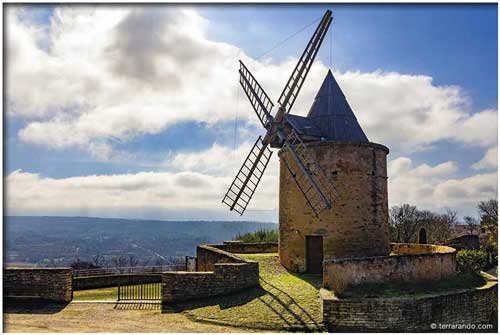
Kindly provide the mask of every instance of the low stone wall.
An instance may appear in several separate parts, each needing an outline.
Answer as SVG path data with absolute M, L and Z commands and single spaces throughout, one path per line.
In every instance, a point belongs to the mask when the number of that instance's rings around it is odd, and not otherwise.
M 3 271 L 3 292 L 4 298 L 37 298 L 61 302 L 67 302 L 71 301 L 73 297 L 72 282 L 72 268 L 5 268 Z
M 328 260 L 324 261 L 323 280 L 323 285 L 337 293 L 342 293 L 351 286 L 355 286 L 370 283 L 380 283 L 396 281 L 405 282 L 418 282 L 440 280 L 451 276 L 456 273 L 456 252 L 453 248 L 442 246 L 415 244 L 391 244 L 391 251 L 396 255 L 374 257 Z
M 397 255 L 410 255 L 433 254 L 448 254 L 456 251 L 448 246 L 427 244 L 405 243 L 390 243 L 390 252 Z
M 276 242 L 249 243 L 245 243 L 240 241 L 224 241 L 222 245 L 216 245 L 217 248 L 231 253 L 244 254 L 267 253 L 278 253 L 278 243 Z
M 259 286 L 259 269 L 258 262 L 248 261 L 237 256 L 227 251 L 219 249 L 220 246 L 223 248 L 231 244 L 222 244 L 224 245 L 202 245 L 197 247 L 197 272 L 164 272 L 162 275 L 162 294 L 164 302 L 171 302 L 202 298 L 233 293 L 251 287 Z
M 201 245 L 197 247 L 197 271 L 214 271 L 216 263 L 245 263 L 245 260 L 229 252 L 219 249 L 219 247 L 224 245 Z
M 362 332 L 371 331 L 384 332 L 388 331 L 397 332 L 427 332 L 432 331 L 434 326 L 436 331 L 460 330 L 460 328 L 444 329 L 439 327 L 445 327 L 465 325 L 489 324 L 497 312 L 497 301 L 498 289 L 497 282 L 489 282 L 485 287 L 452 293 L 432 296 L 396 298 L 373 298 L 351 299 L 338 299 L 329 290 L 321 289 L 320 294 L 322 302 L 322 308 L 323 320 L 329 331 L 344 332 Z M 463 332 L 468 332 L 467 328 L 461 328 Z M 495 327 L 488 332 L 494 332 Z
M 98 288 L 113 287 L 120 285 L 123 285 L 137 283 L 156 283 L 161 282 L 161 274 L 147 274 L 137 275 L 121 274 L 119 275 L 107 275 L 97 276 L 79 277 L 73 279 L 73 290 L 81 290 Z
M 258 286 L 259 280 L 258 262 L 245 262 L 247 263 L 214 264 L 214 271 L 206 272 L 166 272 L 162 274 L 162 292 L 163 302 L 172 302 L 189 300 L 233 293 L 252 287 Z

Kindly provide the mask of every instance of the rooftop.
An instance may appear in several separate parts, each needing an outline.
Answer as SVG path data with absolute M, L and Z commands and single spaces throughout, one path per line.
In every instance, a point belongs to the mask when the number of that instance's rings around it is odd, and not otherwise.
M 369 142 L 369 141 L 358 122 L 341 89 L 330 70 L 329 70 L 324 80 L 306 117 L 288 114 L 287 119 L 298 132 L 304 135 L 308 135 L 322 138 L 326 140 L 352 141 Z

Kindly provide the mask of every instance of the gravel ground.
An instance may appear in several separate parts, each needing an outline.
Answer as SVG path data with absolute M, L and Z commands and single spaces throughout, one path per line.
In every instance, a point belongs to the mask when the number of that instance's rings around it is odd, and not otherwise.
M 74 302 L 66 305 L 31 303 L 4 304 L 4 319 L 3 328 L 4 332 L 141 332 L 244 332 L 253 330 L 195 322 L 188 319 L 185 315 L 167 310 L 162 311 L 160 305 L 150 304 L 122 304 L 118 305 L 106 303 L 78 303 Z

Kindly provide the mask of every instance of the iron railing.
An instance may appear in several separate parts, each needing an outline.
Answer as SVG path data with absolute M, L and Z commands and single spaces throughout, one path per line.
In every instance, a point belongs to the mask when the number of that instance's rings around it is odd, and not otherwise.
M 138 278 L 134 280 L 132 276 L 130 283 L 125 285 L 119 284 L 117 292 L 117 301 L 141 301 L 162 300 L 162 293 L 161 282 L 151 282 L 151 280 L 146 280 Z
M 151 274 L 160 273 L 168 271 L 186 271 L 186 264 L 172 264 L 170 265 L 152 266 L 130 267 L 101 268 L 95 269 L 91 269 L 73 270 L 73 277 L 76 278 L 80 277 L 97 276 L 110 275 L 129 274 L 127 275 L 136 274 Z

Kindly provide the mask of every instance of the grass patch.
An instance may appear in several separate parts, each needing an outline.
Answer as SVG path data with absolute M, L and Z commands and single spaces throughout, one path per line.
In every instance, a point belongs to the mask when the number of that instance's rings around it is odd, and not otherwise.
M 117 293 L 118 287 L 110 287 L 108 288 L 104 288 L 85 290 L 79 290 L 73 292 L 73 301 L 90 300 L 117 300 Z
M 311 331 L 323 330 L 320 306 L 319 290 L 322 280 L 321 276 L 290 274 L 279 262 L 277 254 L 242 254 L 238 256 L 251 260 L 258 261 L 260 268 L 260 287 L 249 289 L 243 292 L 232 295 L 176 304 L 176 308 L 184 311 L 186 315 L 196 320 L 208 321 L 242 327 L 268 329 Z
M 486 274 L 475 275 L 473 274 L 459 274 L 451 278 L 444 280 L 433 282 L 408 283 L 396 282 L 381 284 L 365 284 L 349 288 L 343 294 L 336 294 L 341 298 L 369 298 L 384 297 L 388 298 L 395 297 L 416 297 L 430 295 L 435 295 L 468 289 L 478 288 L 485 285 L 491 278 Z

